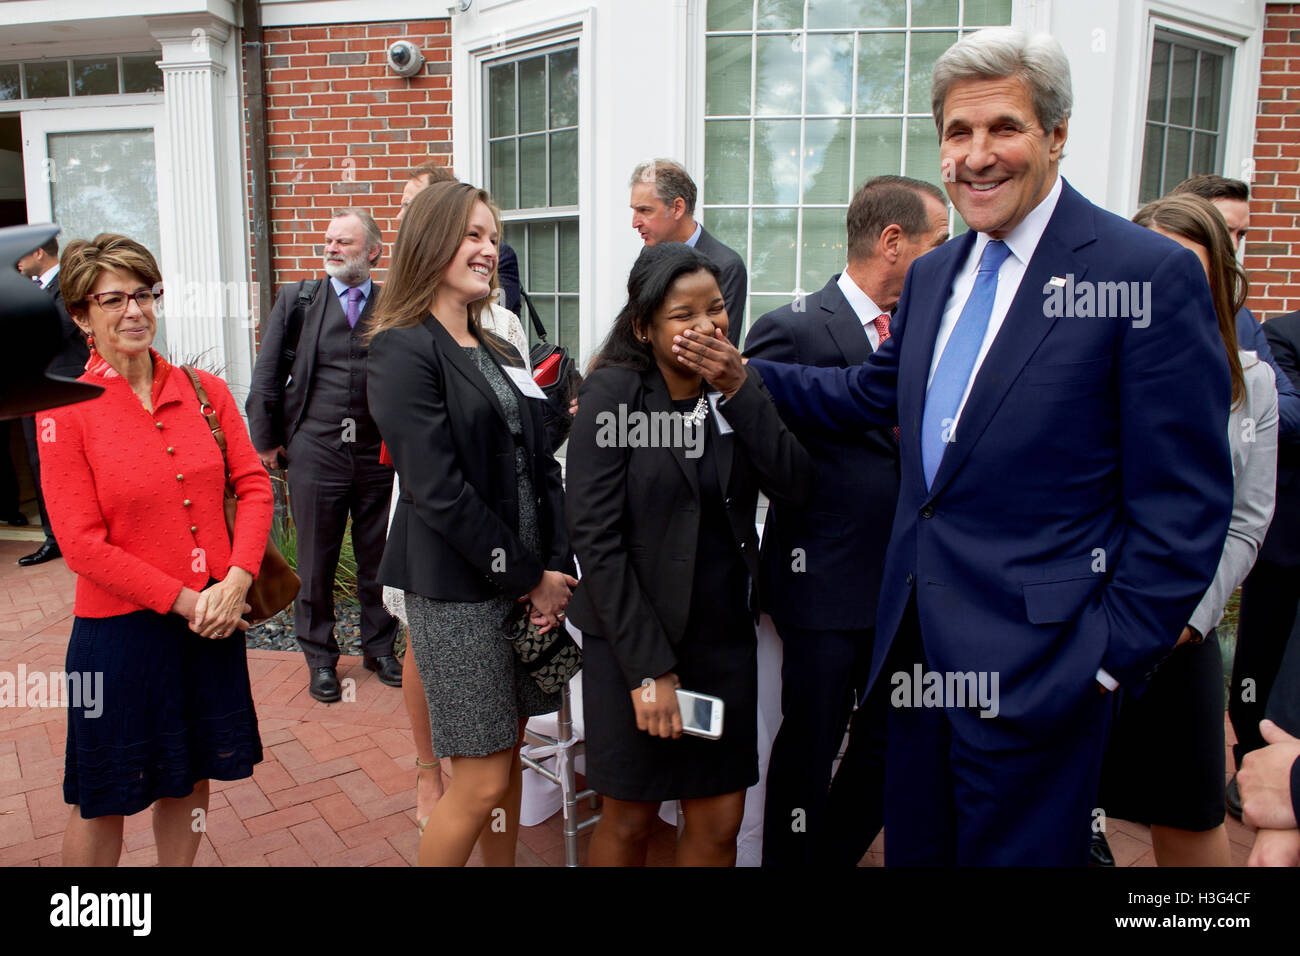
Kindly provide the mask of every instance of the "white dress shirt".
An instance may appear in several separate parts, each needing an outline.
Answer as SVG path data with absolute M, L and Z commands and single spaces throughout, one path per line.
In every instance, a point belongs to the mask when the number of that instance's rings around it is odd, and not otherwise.
M 988 325 L 969 380 L 953 418 L 952 426 L 955 432 L 975 378 L 1003 323 L 1030 260 L 1054 211 L 1062 189 L 1062 180 L 1058 174 L 1048 194 L 1003 240 L 1010 252 L 1000 267 L 995 298 Z M 991 237 L 979 232 L 965 263 L 955 276 L 938 331 L 927 386 L 928 391 L 948 340 L 974 286 L 980 260 Z
M 882 314 L 886 314 L 886 310 L 880 309 L 860 287 L 853 281 L 846 270 L 840 274 L 837 285 L 861 322 L 873 352 L 880 346 L 879 335 L 874 324 L 876 318 Z
M 57 263 L 48 270 L 40 275 L 37 281 L 42 289 L 46 289 L 57 275 L 61 266 Z
M 696 245 L 702 233 L 702 223 L 697 222 L 695 229 L 690 238 L 685 241 L 685 245 L 694 248 Z

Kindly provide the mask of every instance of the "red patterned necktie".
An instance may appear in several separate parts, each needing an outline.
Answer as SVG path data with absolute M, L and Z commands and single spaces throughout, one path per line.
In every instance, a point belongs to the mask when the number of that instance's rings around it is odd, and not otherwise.
M 890 317 L 887 313 L 882 313 L 873 320 L 873 323 L 878 335 L 879 343 L 878 347 L 890 338 Z M 897 443 L 899 439 L 899 428 L 896 426 L 892 430 Z

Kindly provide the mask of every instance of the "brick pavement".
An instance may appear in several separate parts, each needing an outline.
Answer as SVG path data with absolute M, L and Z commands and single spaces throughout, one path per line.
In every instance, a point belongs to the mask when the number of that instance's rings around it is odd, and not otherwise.
M 415 864 L 419 842 L 415 827 L 414 750 L 400 692 L 383 684 L 354 657 L 340 658 L 339 679 L 354 681 L 355 702 L 324 705 L 309 698 L 305 664 L 298 653 L 249 650 L 249 670 L 266 757 L 248 781 L 213 782 L 211 803 L 196 862 L 199 866 L 355 866 Z M 63 828 L 69 811 L 61 796 L 66 724 L 62 709 L 6 708 L 0 711 L 0 866 L 59 865 Z M 0 671 L 61 671 L 72 624 L 73 575 L 62 560 L 20 569 L 15 560 L 32 549 L 31 541 L 0 540 Z M 563 864 L 561 817 L 557 814 L 541 825 L 522 829 L 516 862 L 525 866 L 555 866 Z M 1147 827 L 1112 820 L 1109 839 L 1119 866 L 1154 865 Z M 125 821 L 122 866 L 151 866 L 157 861 L 149 813 L 139 813 Z M 649 850 L 650 865 L 671 865 L 674 839 L 673 828 L 660 824 Z M 1228 818 L 1234 864 L 1245 863 L 1253 837 L 1249 829 Z M 873 845 L 861 865 L 883 865 L 883 837 Z M 580 859 L 584 861 L 590 830 L 580 838 Z

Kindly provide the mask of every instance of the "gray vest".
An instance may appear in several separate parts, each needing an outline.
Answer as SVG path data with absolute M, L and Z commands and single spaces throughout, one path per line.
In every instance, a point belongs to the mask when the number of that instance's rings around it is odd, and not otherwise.
M 327 297 L 317 346 L 313 381 L 307 407 L 299 427 L 330 448 L 377 451 L 381 438 L 368 409 L 366 367 L 368 348 L 361 338 L 363 327 L 359 320 L 357 329 L 350 328 L 341 301 L 334 291 L 332 284 L 327 279 L 321 293 Z M 372 285 L 371 297 L 376 293 Z

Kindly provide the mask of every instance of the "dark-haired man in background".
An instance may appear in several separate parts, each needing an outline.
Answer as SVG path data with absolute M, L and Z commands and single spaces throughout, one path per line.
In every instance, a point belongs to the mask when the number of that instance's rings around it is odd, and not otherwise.
M 832 770 L 854 704 L 866 688 L 883 563 L 898 495 L 898 447 L 892 428 L 834 435 L 802 430 L 797 435 L 815 463 L 815 492 L 807 509 L 769 504 L 760 560 L 760 594 L 782 640 L 782 718 L 767 773 L 763 860 L 769 866 L 856 865 L 881 827 L 883 812 L 884 710 L 864 704 L 854 713 L 848 748 L 832 781 Z M 759 318 L 746 337 L 747 356 L 803 365 L 847 367 L 863 363 L 890 335 L 889 322 L 912 261 L 948 240 L 948 214 L 943 192 L 930 183 L 901 176 L 879 176 L 862 185 L 847 210 L 847 266 L 820 290 Z

